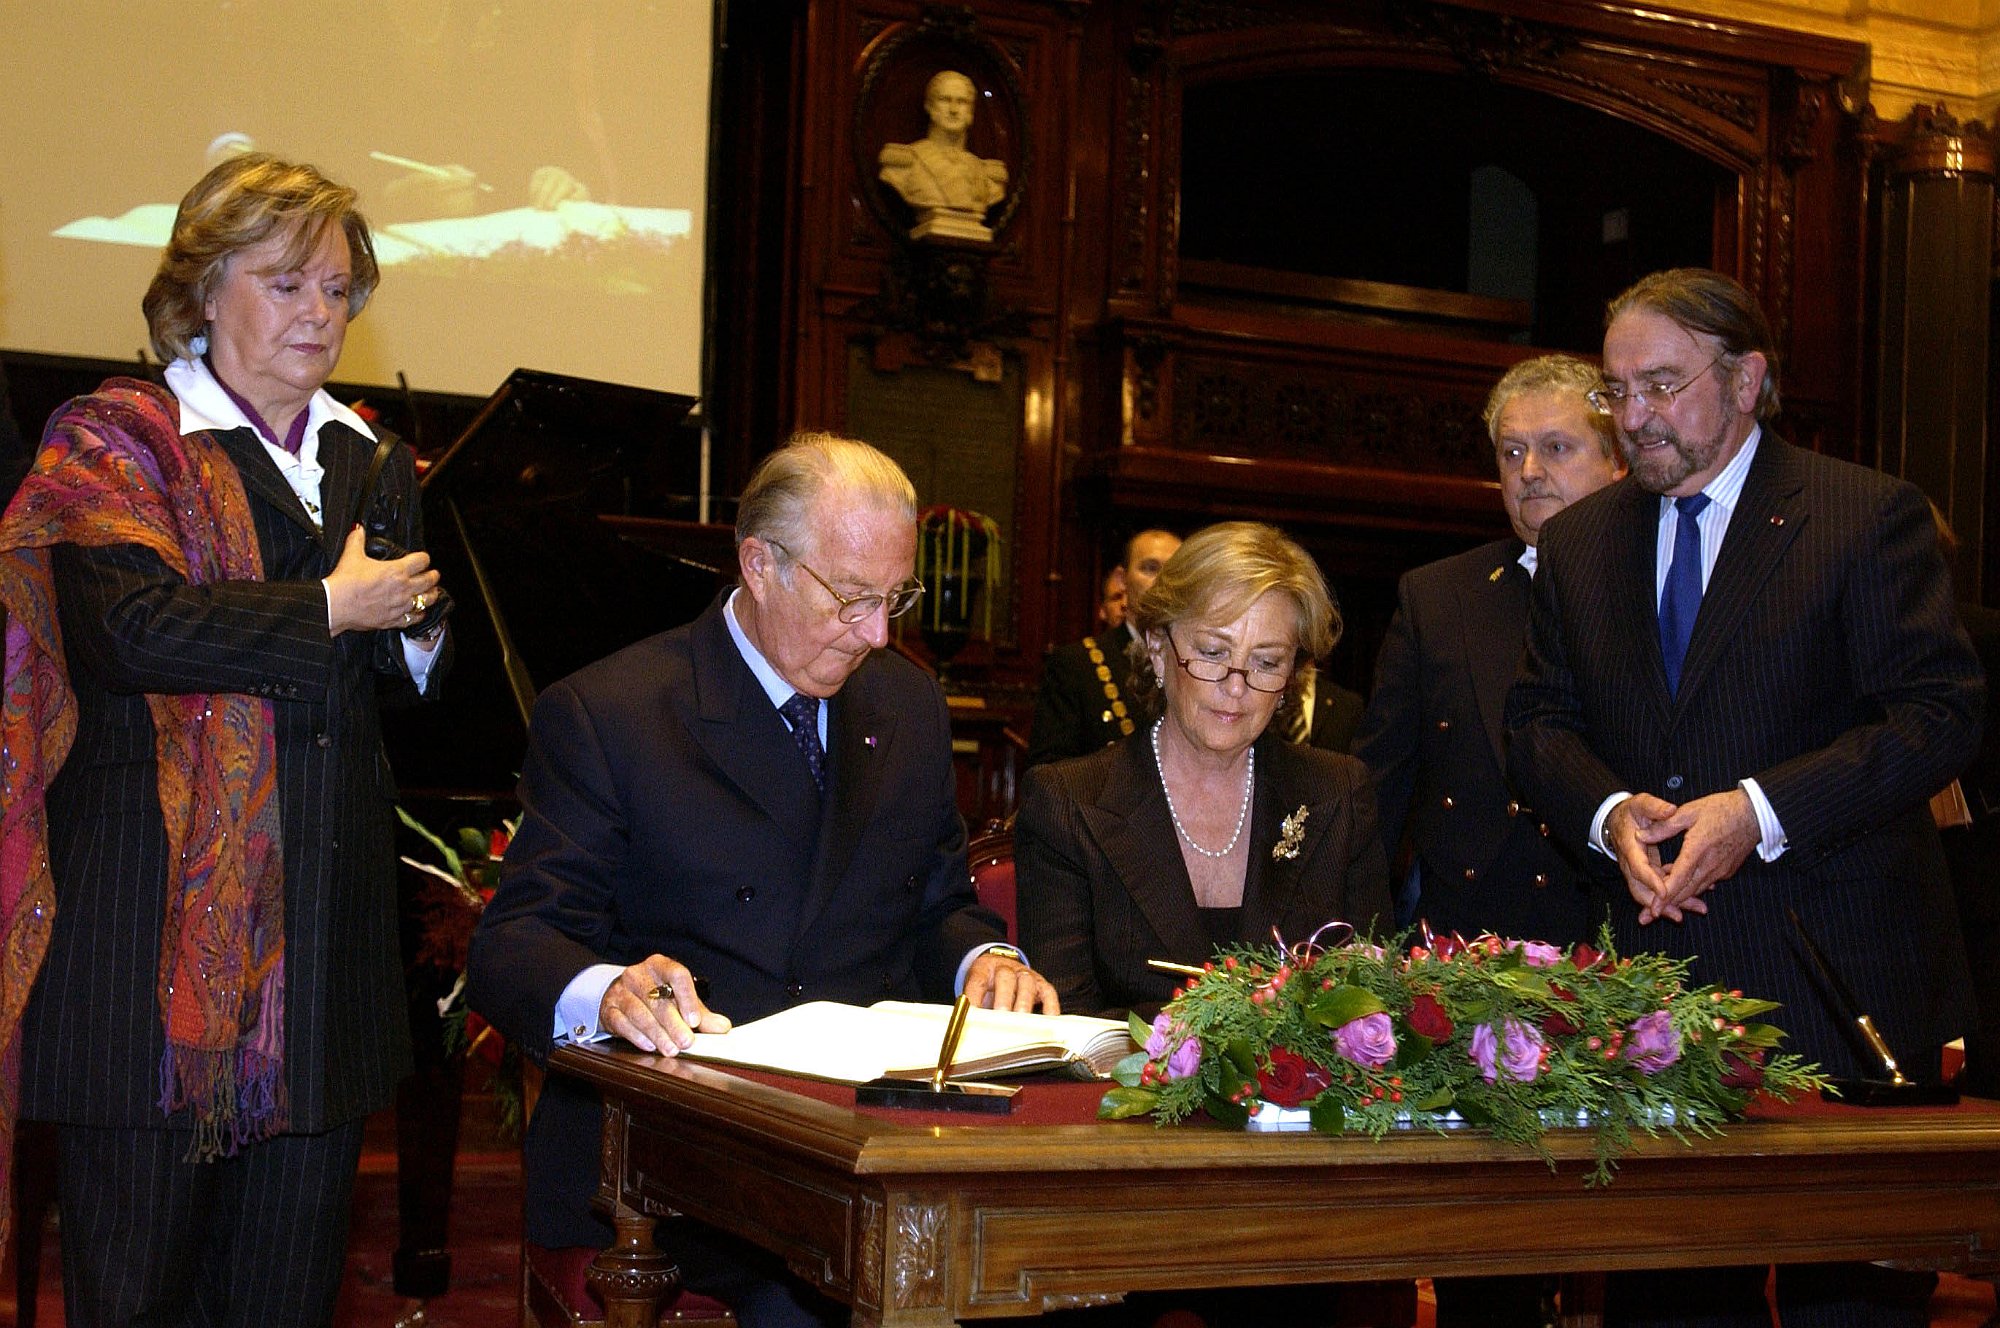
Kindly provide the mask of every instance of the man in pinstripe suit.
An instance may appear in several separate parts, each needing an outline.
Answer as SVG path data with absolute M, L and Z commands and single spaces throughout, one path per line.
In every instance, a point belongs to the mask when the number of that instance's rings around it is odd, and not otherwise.
M 1632 475 L 1560 513 L 1543 527 L 1526 665 L 1509 699 L 1510 778 L 1558 832 L 1602 866 L 1597 882 L 1623 946 L 1693 959 L 1693 976 L 1780 1000 L 1792 1047 L 1839 1075 L 1882 1074 L 1856 1050 L 1799 948 L 1789 909 L 1831 955 L 1906 1066 L 1935 1075 L 1941 1044 L 1959 1031 L 1966 1011 L 1966 963 L 1928 798 L 1972 758 L 1984 707 L 1981 668 L 1959 624 L 1925 498 L 1912 484 L 1792 447 L 1763 428 L 1778 412 L 1776 356 L 1761 312 L 1743 287 L 1717 272 L 1685 268 L 1646 277 L 1609 306 L 1601 390 L 1593 398 L 1616 424 Z M 1921 1293 L 1877 1268 L 1781 1269 L 1780 1302 L 1785 1324 L 1922 1324 Z M 1612 1312 L 1628 1322 L 1763 1324 L 1762 1269 L 1727 1274 L 1614 1279 Z

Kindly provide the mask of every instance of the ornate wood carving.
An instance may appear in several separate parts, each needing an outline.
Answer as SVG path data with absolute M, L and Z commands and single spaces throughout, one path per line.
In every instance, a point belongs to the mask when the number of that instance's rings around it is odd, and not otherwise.
M 1747 132 L 1757 128 L 1758 105 L 1749 95 L 1704 84 L 1670 78 L 1658 78 L 1651 81 L 1653 86 L 1681 100 L 1688 102 L 1721 118 Z
M 1484 394 L 1385 381 L 1383 375 L 1246 359 L 1232 362 L 1190 354 L 1178 357 L 1174 370 L 1178 390 L 1173 445 L 1187 451 L 1244 458 L 1300 461 L 1427 474 L 1453 474 L 1489 479 L 1493 466 L 1491 450 L 1479 421 Z
M 863 1310 L 879 1310 L 881 1306 L 881 1291 L 884 1267 L 884 1234 L 883 1205 L 874 1196 L 864 1195 L 858 1205 L 860 1240 L 857 1275 L 855 1283 L 856 1307 Z
M 1012 49 L 985 34 L 970 6 L 926 4 L 918 22 L 894 25 L 872 44 L 860 76 L 850 137 L 855 153 L 856 179 L 868 183 L 862 190 L 865 203 L 887 233 L 901 237 L 905 224 L 889 203 L 884 189 L 872 186 L 875 179 L 874 154 L 884 140 L 873 128 L 878 123 L 877 102 L 884 79 L 910 58 L 912 50 L 953 51 L 977 74 L 1000 83 L 1001 103 L 985 113 L 1006 113 L 1013 128 L 1017 160 L 1010 162 L 1007 193 L 987 219 L 996 239 L 1004 235 L 1034 184 L 1034 138 L 1024 112 L 1026 98 L 1021 79 L 1021 47 Z
M 1460 10 L 1418 0 L 1394 0 L 1389 11 L 1393 28 L 1416 42 L 1440 48 L 1468 69 L 1488 78 L 1502 70 L 1519 67 L 1541 67 L 1555 63 L 1573 44 L 1571 40 L 1543 24 L 1506 15 Z
M 949 1266 L 949 1208 L 942 1199 L 934 1197 L 912 1198 L 895 1207 L 891 1296 L 894 1308 L 903 1309 L 944 1305 Z

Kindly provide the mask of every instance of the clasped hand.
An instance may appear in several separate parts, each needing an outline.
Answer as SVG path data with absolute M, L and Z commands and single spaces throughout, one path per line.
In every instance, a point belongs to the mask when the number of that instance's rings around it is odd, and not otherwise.
M 1686 913 L 1706 914 L 1708 906 L 1702 895 L 1736 873 L 1761 836 L 1755 810 L 1747 793 L 1739 788 L 1699 798 L 1677 806 L 1650 794 L 1638 793 L 1615 805 L 1605 819 L 1604 838 L 1615 855 L 1633 899 L 1640 905 L 1639 923 L 1648 924 L 1662 916 L 1681 923 Z M 1671 864 L 1663 864 L 1658 845 L 1677 835 L 1685 835 L 1679 854 Z
M 337 564 L 325 580 L 329 604 L 329 621 L 333 635 L 352 630 L 394 629 L 407 626 L 420 611 L 414 605 L 420 595 L 428 602 L 436 595 L 441 577 L 430 565 L 429 554 L 419 551 L 394 559 L 377 560 L 366 556 L 364 530 L 358 525 L 350 529 Z

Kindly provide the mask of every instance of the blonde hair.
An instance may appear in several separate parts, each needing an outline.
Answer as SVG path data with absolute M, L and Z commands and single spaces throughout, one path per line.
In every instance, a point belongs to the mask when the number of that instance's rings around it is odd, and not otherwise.
M 779 566 L 788 578 L 791 561 L 811 554 L 810 526 L 817 503 L 836 492 L 844 502 L 899 512 L 914 526 L 917 512 L 914 486 L 895 460 L 865 442 L 824 432 L 799 432 L 761 461 L 739 499 L 735 536 L 738 547 L 749 537 L 780 545 L 784 553 Z
M 348 317 L 360 314 L 380 279 L 367 221 L 356 208 L 357 192 L 322 175 L 312 166 L 287 162 L 266 154 L 251 153 L 230 157 L 207 172 L 182 200 L 157 270 L 142 301 L 153 352 L 163 361 L 192 358 L 192 340 L 206 330 L 205 306 L 220 283 L 226 263 L 236 255 L 280 235 L 289 236 L 280 271 L 303 265 L 319 246 L 329 228 L 339 226 L 347 239 L 352 269 L 347 298 Z
M 1186 621 L 1229 622 L 1244 614 L 1260 597 L 1273 592 L 1289 602 L 1293 612 L 1294 668 L 1323 659 L 1339 640 L 1343 624 L 1317 563 L 1303 548 L 1277 528 L 1260 522 L 1238 521 L 1205 526 L 1183 542 L 1136 604 L 1128 604 L 1128 617 L 1139 638 L 1133 649 L 1142 663 L 1135 675 L 1136 689 L 1147 701 L 1160 685 L 1145 651 L 1152 634 Z

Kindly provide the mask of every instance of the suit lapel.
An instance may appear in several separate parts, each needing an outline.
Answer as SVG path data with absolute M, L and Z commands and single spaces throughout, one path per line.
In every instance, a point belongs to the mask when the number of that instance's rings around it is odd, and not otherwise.
M 1079 809 L 1088 830 L 1156 934 L 1171 954 L 1209 955 L 1213 947 L 1193 903 L 1193 893 L 1150 746 L 1142 735 L 1136 734 L 1119 749 L 1123 756 L 1107 779 L 1098 802 Z
M 1801 494 L 1803 482 L 1789 447 L 1767 433 L 1762 437 L 1744 483 L 1696 619 L 1676 701 L 1683 705 L 1726 651 L 1753 601 L 1807 517 Z
M 1525 643 L 1530 577 L 1518 560 L 1524 546 L 1517 542 L 1508 542 L 1501 554 L 1503 561 L 1457 589 L 1463 655 L 1468 662 L 1477 704 L 1498 766 L 1504 770 L 1506 762 L 1504 741 L 1506 696 L 1520 670 L 1520 649 L 1510 649 L 1508 643 Z
M 332 559 L 338 559 L 355 512 L 361 481 L 376 445 L 334 420 L 321 429 L 318 459 L 324 473 L 321 480 L 322 542 Z
M 212 435 L 224 448 L 235 463 L 246 489 L 256 494 L 316 538 L 317 533 L 311 518 L 252 428 L 246 426 L 238 429 L 212 431 Z
M 1618 483 L 1618 511 L 1604 552 L 1607 560 L 1618 570 L 1606 631 L 1624 636 L 1630 654 L 1641 661 L 1651 684 L 1648 696 L 1662 724 L 1671 710 L 1672 700 L 1668 690 L 1658 628 L 1656 552 L 1659 518 L 1659 498 L 1628 477 Z
M 718 599 L 696 624 L 690 638 L 695 694 L 695 715 L 689 731 L 721 773 L 765 813 L 782 834 L 811 843 L 817 838 L 821 798 L 784 722 L 737 649 L 722 618 L 723 599 Z
M 1307 776 L 1308 766 L 1289 745 L 1273 736 L 1257 744 L 1258 767 L 1244 895 L 1243 934 L 1248 941 L 1260 942 L 1293 913 L 1307 871 L 1335 821 L 1337 809 Z M 1298 833 L 1296 853 L 1280 854 L 1287 820 Z M 1286 945 L 1303 941 L 1305 936 L 1284 935 Z M 1334 919 L 1317 919 L 1315 925 Z

